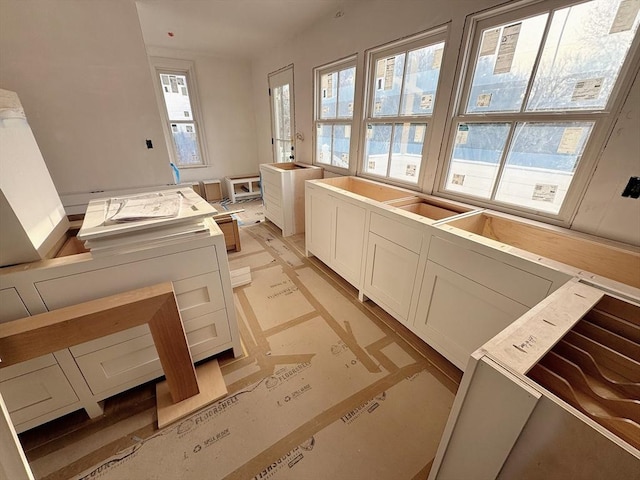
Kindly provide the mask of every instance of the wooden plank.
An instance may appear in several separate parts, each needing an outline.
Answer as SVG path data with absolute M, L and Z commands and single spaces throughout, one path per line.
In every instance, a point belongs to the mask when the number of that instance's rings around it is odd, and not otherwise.
M 198 394 L 198 385 L 186 336 L 174 295 L 167 296 L 165 301 L 148 323 L 159 357 L 173 401 L 176 403 Z
M 640 326 L 612 315 L 606 312 L 593 309 L 585 317 L 585 319 L 601 327 L 640 345 Z
M 172 390 L 172 396 L 177 402 L 198 393 L 197 381 L 171 282 L 165 283 L 130 291 L 33 316 L 0 324 L 0 368 L 18 363 L 130 328 L 142 324 L 149 324 L 167 380 Z
M 640 306 L 624 301 L 617 299 L 606 294 L 598 304 L 597 303 L 596 309 L 607 313 L 630 322 L 637 326 L 640 326 Z
M 158 415 L 158 427 L 161 428 L 185 417 L 190 414 L 223 397 L 227 394 L 227 389 L 217 360 L 214 359 L 198 366 L 196 370 L 199 392 L 198 394 L 177 403 L 172 402 L 171 390 L 166 382 L 161 382 L 156 385 L 156 392 Z
M 585 238 L 568 231 L 562 231 L 558 228 L 540 225 L 533 225 L 523 221 L 514 221 L 497 216 L 484 214 L 486 221 L 483 235 L 493 239 L 507 244 L 586 271 L 630 285 L 640 289 L 640 250 L 630 248 L 625 248 L 603 240 Z
M 573 330 L 595 341 L 616 351 L 617 352 L 630 358 L 637 362 L 640 362 L 640 346 L 629 340 L 583 319 L 577 323 Z

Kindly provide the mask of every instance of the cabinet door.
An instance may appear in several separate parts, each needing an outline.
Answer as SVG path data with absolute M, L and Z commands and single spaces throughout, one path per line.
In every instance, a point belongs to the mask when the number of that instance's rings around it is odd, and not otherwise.
M 365 295 L 377 302 L 380 306 L 399 320 L 406 324 L 408 318 L 417 269 L 418 265 L 419 255 L 384 238 L 370 232 L 368 238 L 365 280 L 363 286 Z
M 364 251 L 365 233 L 366 209 L 337 198 L 333 198 L 334 230 L 331 245 L 331 259 L 330 266 L 339 274 L 353 285 L 359 288 L 360 280 L 362 271 Z
M 316 256 L 325 263 L 330 264 L 331 258 L 331 243 L 333 227 L 333 202 L 331 197 L 326 193 L 307 184 L 305 194 L 306 198 L 305 202 L 306 214 L 305 220 L 306 224 L 306 230 L 305 237 L 307 253 L 311 253 Z
M 414 328 L 417 334 L 459 368 L 464 370 L 470 355 L 478 348 L 526 312 L 529 308 L 460 274 L 428 260 L 421 288 Z

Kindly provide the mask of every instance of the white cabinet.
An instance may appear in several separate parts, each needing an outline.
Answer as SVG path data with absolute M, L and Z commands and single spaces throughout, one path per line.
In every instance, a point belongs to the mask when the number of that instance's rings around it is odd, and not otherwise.
M 331 255 L 331 245 L 334 217 L 334 211 L 331 197 L 326 190 L 307 182 L 305 192 L 305 204 L 306 214 L 305 221 L 306 225 L 305 238 L 306 245 L 305 245 L 307 257 L 312 253 L 325 263 L 330 265 Z
M 367 215 L 367 210 L 358 204 L 330 195 L 330 202 L 333 213 L 333 227 L 331 239 L 331 257 L 330 266 L 351 284 L 359 288 L 361 284 L 361 276 L 363 263 Z
M 430 474 L 429 480 L 469 478 L 488 479 L 578 478 L 582 479 L 621 478 L 637 478 L 640 467 L 640 430 L 637 391 L 640 380 L 640 362 L 625 353 L 626 345 L 635 345 L 637 357 L 638 342 L 637 325 L 640 312 L 638 301 L 624 301 L 591 287 L 572 280 L 513 323 L 472 355 L 460 386 Z
M 374 211 L 371 215 L 368 237 L 367 252 L 365 274 L 363 287 L 364 295 L 373 300 L 389 313 L 406 325 L 409 321 L 414 294 L 416 276 L 420 263 L 420 253 L 422 244 L 424 225 L 402 218 L 396 219 Z
M 0 303 L 0 319 L 11 320 L 21 317 L 24 310 L 39 313 L 126 291 L 172 280 L 177 303 L 184 325 L 193 360 L 199 361 L 229 349 L 238 357 L 242 352 L 237 326 L 227 258 L 223 235 L 213 220 L 205 219 L 206 234 L 186 235 L 178 240 L 159 245 L 144 245 L 139 248 L 95 256 L 85 253 L 38 263 L 27 268 L 23 266 L 5 268 L 0 271 L 0 298 L 8 301 L 9 311 Z M 162 375 L 157 353 L 147 326 L 143 325 L 65 349 L 51 356 L 52 363 L 4 379 L 0 387 L 7 402 L 15 411 L 10 414 L 19 432 L 76 409 L 84 408 L 92 415 L 99 414 L 98 401 Z M 16 367 L 25 368 L 29 362 L 0 370 L 0 375 L 5 375 Z
M 260 165 L 261 180 L 265 217 L 281 228 L 284 237 L 304 232 L 305 228 L 305 180 L 323 178 L 323 168 L 299 163 L 276 163 L 274 164 L 264 164 Z
M 503 329 L 570 278 L 555 271 L 524 262 L 517 263 L 517 259 L 488 250 L 482 253 L 473 249 L 478 247 L 453 236 L 443 239 L 444 233 L 439 232 L 431 238 L 426 266 L 421 287 L 414 325 L 414 330 L 417 334 L 459 368 L 464 370 L 471 353 Z
M 22 423 L 41 417 L 78 402 L 78 398 L 52 353 L 4 369 L 0 370 L 0 391 L 5 401 L 13 423 L 19 430 Z
M 339 197 L 313 185 L 307 184 L 306 193 L 306 208 L 307 212 L 305 237 L 307 254 L 311 253 L 315 255 L 353 285 L 359 288 L 361 282 L 367 221 L 367 210 L 356 202 Z

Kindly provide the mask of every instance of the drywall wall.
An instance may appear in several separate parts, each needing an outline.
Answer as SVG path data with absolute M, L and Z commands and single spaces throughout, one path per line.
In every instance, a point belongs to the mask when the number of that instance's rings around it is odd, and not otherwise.
M 607 143 L 573 224 L 574 229 L 593 234 L 640 246 L 640 200 L 621 196 L 630 176 L 640 176 L 640 79 L 637 75 Z
M 246 60 L 209 56 L 194 52 L 154 47 L 147 47 L 148 56 L 161 57 L 192 61 L 195 69 L 200 107 L 204 125 L 206 148 L 208 155 L 209 165 L 205 167 L 180 168 L 180 178 L 182 182 L 197 181 L 258 172 L 257 161 L 255 122 L 252 91 L 251 64 Z
M 59 194 L 118 189 L 172 183 L 173 179 L 135 5 L 131 0 L 97 1 L 58 0 L 54 1 L 20 0 L 1 0 L 0 5 L 0 87 L 18 92 L 28 119 Z M 153 140 L 154 149 L 146 149 L 145 139 Z
M 508 2 L 497 0 L 419 0 L 368 0 L 354 0 L 343 4 L 341 16 L 331 15 L 285 44 L 265 52 L 253 61 L 253 86 L 255 98 L 258 162 L 272 162 L 269 100 L 267 93 L 267 75 L 289 64 L 294 63 L 295 115 L 295 130 L 303 135 L 304 141 L 296 140 L 296 158 L 301 161 L 312 162 L 313 90 L 313 68 L 357 53 L 357 91 L 362 91 L 365 54 L 366 50 L 446 23 L 449 27 L 449 48 L 443 60 L 439 98 L 451 97 L 454 90 L 454 80 L 465 19 L 470 14 Z M 637 78 L 636 84 L 604 152 L 573 225 L 575 229 L 631 244 L 640 244 L 640 200 L 621 199 L 620 194 L 630 175 L 639 175 L 638 116 L 640 112 Z M 430 192 L 434 183 L 438 158 L 442 144 L 444 125 L 432 125 L 432 142 L 422 184 L 423 191 Z M 356 98 L 354 108 L 356 118 L 362 115 L 362 98 Z

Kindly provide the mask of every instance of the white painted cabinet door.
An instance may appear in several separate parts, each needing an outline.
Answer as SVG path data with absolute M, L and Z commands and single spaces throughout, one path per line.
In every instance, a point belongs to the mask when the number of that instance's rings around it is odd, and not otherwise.
M 364 293 L 397 319 L 406 324 L 408 319 L 418 264 L 419 255 L 382 237 L 370 232 L 368 238 L 366 269 L 364 284 Z
M 331 197 L 333 201 L 333 234 L 331 244 L 331 259 L 330 266 L 351 284 L 359 288 L 364 256 L 366 209 L 334 197 Z
M 331 248 L 333 229 L 333 199 L 324 191 L 311 185 L 307 184 L 305 192 L 306 224 L 305 240 L 306 244 L 307 255 L 312 254 L 316 256 L 326 264 L 331 264 Z
M 414 330 L 418 335 L 463 371 L 471 354 L 478 348 L 526 312 L 530 308 L 460 274 L 428 260 L 426 267 L 419 298 Z

